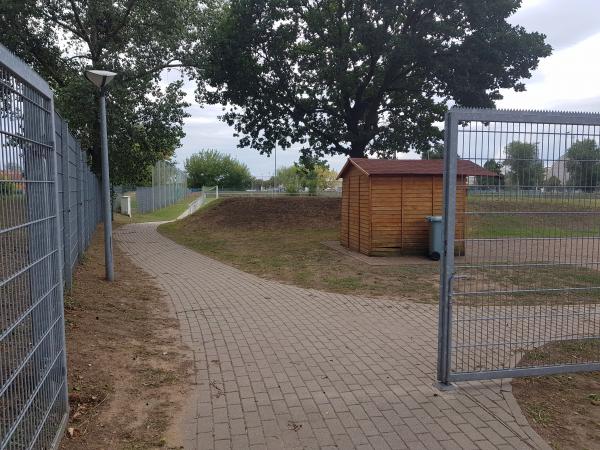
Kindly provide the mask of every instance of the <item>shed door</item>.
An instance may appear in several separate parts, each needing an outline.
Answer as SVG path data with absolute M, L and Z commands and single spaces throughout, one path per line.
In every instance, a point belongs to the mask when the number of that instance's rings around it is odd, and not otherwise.
M 372 250 L 378 252 L 388 252 L 396 249 L 400 249 L 402 245 L 402 177 L 395 177 L 373 176 L 371 179 L 371 217 L 372 229 L 371 236 Z
M 426 252 L 428 247 L 428 240 L 429 226 L 425 218 L 433 214 L 434 196 L 434 184 L 432 176 L 406 176 L 403 180 L 402 205 L 403 206 L 402 229 L 402 249 L 411 252 Z

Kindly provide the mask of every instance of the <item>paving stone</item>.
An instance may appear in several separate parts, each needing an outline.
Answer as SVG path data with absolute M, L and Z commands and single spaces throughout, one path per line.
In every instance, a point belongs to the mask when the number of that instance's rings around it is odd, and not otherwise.
M 287 448 L 394 448 L 547 448 L 519 414 L 513 414 L 512 393 L 497 381 L 465 383 L 452 393 L 434 393 L 435 366 L 437 350 L 437 307 L 433 305 L 367 298 L 308 290 L 258 278 L 175 244 L 158 233 L 155 224 L 131 224 L 115 230 L 115 241 L 137 265 L 156 278 L 181 326 L 183 342 L 193 351 L 196 377 L 188 395 L 195 400 L 196 409 L 185 420 L 185 429 L 196 436 L 186 436 L 185 447 L 214 450 L 222 448 L 282 449 Z

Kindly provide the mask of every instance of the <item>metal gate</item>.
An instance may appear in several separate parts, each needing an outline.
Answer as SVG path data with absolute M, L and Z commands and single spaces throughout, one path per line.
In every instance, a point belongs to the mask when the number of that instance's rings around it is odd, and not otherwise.
M 56 182 L 57 172 L 54 144 L 53 96 L 47 84 L 27 66 L 0 45 L 0 412 L 0 449 L 48 448 L 56 446 L 67 418 L 67 398 L 63 303 L 63 288 L 61 270 L 62 252 L 57 211 L 58 197 Z
M 487 110 L 454 108 L 446 115 L 445 130 L 444 217 L 444 251 L 441 268 L 438 379 L 444 385 L 453 381 L 498 378 L 600 369 L 600 114 Z M 466 177 L 457 172 L 458 158 L 473 161 L 486 170 L 480 177 Z M 467 200 L 457 202 L 457 192 L 465 191 Z

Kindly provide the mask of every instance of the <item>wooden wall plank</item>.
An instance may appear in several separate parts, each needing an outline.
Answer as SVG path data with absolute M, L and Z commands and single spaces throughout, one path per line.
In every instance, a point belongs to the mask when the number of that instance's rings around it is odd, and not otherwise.
M 341 241 L 351 249 L 367 254 L 378 253 L 425 253 L 428 247 L 429 231 L 429 224 L 424 218 L 429 215 L 441 215 L 443 199 L 443 180 L 441 176 L 367 177 L 357 169 L 348 171 L 343 182 Z M 464 212 L 466 205 L 466 182 L 460 179 L 457 188 L 457 223 L 456 235 L 459 240 L 464 237 Z

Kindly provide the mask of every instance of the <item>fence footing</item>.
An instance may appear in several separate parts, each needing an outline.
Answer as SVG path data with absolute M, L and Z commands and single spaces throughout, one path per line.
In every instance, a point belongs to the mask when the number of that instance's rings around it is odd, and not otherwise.
M 436 389 L 442 392 L 450 392 L 454 391 L 458 389 L 457 385 L 453 383 L 445 383 L 437 381 L 433 385 Z

